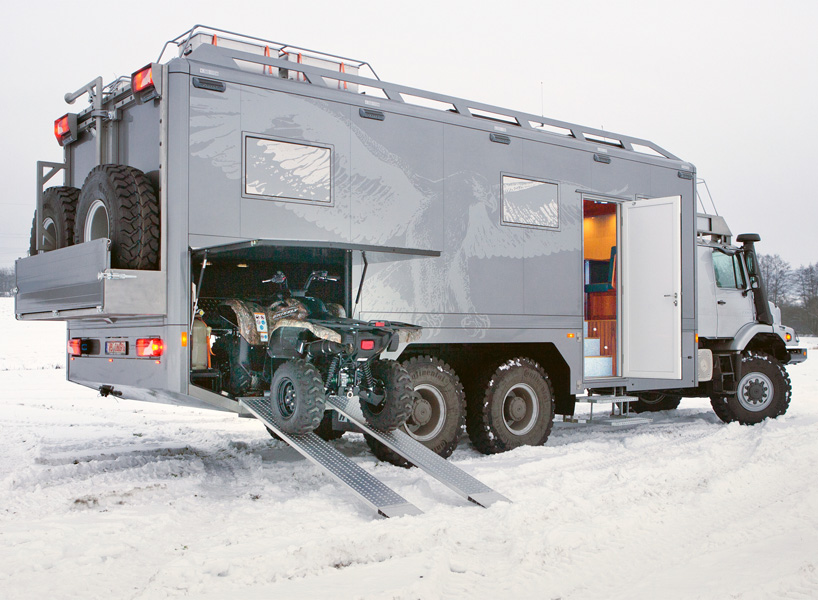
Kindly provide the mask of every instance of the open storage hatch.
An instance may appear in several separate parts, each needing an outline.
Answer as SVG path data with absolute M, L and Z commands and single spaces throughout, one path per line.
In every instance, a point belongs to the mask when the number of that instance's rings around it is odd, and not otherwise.
M 162 271 L 111 269 L 110 241 L 106 238 L 92 241 L 29 257 L 16 261 L 16 292 L 15 313 L 20 320 L 63 320 L 83 318 L 108 318 L 142 316 L 161 316 L 166 314 L 166 273 Z

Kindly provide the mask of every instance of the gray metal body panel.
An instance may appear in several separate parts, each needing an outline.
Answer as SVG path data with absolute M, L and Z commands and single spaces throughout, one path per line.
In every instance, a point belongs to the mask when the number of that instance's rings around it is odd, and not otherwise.
M 127 104 L 121 108 L 116 157 L 152 174 L 153 180 L 162 182 L 163 264 L 167 303 L 160 319 L 69 322 L 70 337 L 92 330 L 114 335 L 125 322 L 135 337 L 157 329 L 168 342 L 159 385 L 146 386 L 200 402 L 188 381 L 189 351 L 177 342 L 191 322 L 191 250 L 263 239 L 314 247 L 332 243 L 386 250 L 368 253 L 369 267 L 356 318 L 385 318 L 423 325 L 422 343 L 553 344 L 568 364 L 572 394 L 588 387 L 624 386 L 632 390 L 695 386 L 695 178 L 680 178 L 679 171 L 695 173 L 694 167 L 647 141 L 617 135 L 621 148 L 593 142 L 590 137 L 616 135 L 357 76 L 346 77 L 351 83 L 379 86 L 390 99 L 373 98 L 320 83 L 307 83 L 239 69 L 236 58 L 277 67 L 293 63 L 206 45 L 165 65 L 162 99 L 145 105 Z M 682 380 L 586 379 L 583 375 L 582 200 L 588 198 L 621 201 L 674 195 L 682 196 Z M 311 144 L 332 149 L 331 202 L 322 204 L 247 194 L 244 146 L 248 136 L 285 143 Z M 503 175 L 556 184 L 559 192 L 559 222 L 556 228 L 519 227 L 503 223 L 502 182 Z M 80 183 L 91 166 L 84 157 L 94 149 L 87 130 L 71 148 L 72 178 Z M 77 359 L 68 378 L 89 384 L 111 382 L 113 375 Z M 404 102 L 401 94 L 414 94 L 450 104 L 459 112 L 431 109 Z M 194 87 L 192 77 L 205 77 L 225 84 L 223 93 Z M 514 117 L 517 126 L 472 116 L 479 109 Z M 353 251 L 352 284 L 356 289 L 362 273 L 361 252 Z M 564 127 L 572 136 L 556 135 L 537 130 L 534 122 Z M 315 82 L 328 72 L 304 65 L 304 74 Z M 362 118 L 361 109 L 381 111 L 384 120 Z M 636 144 L 655 149 L 660 157 L 632 151 Z M 121 369 L 122 385 L 134 386 L 132 379 Z M 509 144 L 494 142 L 493 133 L 506 136 Z M 601 153 L 611 160 L 606 165 L 594 159 Z

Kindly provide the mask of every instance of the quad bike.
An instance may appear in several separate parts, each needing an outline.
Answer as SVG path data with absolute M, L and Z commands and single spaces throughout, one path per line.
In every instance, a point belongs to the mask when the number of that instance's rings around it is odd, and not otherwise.
M 320 425 L 331 435 L 331 424 L 323 421 L 327 394 L 359 397 L 361 409 L 369 424 L 377 428 L 389 430 L 402 426 L 412 411 L 414 396 L 410 377 L 405 368 L 395 361 L 378 358 L 386 350 L 394 351 L 419 337 L 421 328 L 408 324 L 383 321 L 367 322 L 346 318 L 344 308 L 337 304 L 326 304 L 318 298 L 306 295 L 313 281 L 338 281 L 337 277 L 328 275 L 326 271 L 312 271 L 303 289 L 290 291 L 285 275 L 280 271 L 263 283 L 279 284 L 281 289 L 267 306 L 240 299 L 229 299 L 219 306 L 220 317 L 229 323 L 228 333 L 219 338 L 213 348 L 214 358 L 221 372 L 222 389 L 235 397 L 261 395 L 269 390 L 270 407 L 276 425 L 285 433 L 300 434 L 312 432 Z

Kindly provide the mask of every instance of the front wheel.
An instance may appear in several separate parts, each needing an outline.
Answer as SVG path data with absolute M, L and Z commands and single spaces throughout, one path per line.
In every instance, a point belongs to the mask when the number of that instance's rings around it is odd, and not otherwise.
M 728 423 L 735 421 L 745 425 L 757 424 L 767 418 L 775 418 L 786 413 L 791 398 L 791 383 L 788 375 L 781 363 L 768 354 L 748 351 L 741 358 L 741 377 L 738 383 L 736 393 L 713 396 L 710 401 L 714 411 L 721 420 Z
M 271 382 L 270 406 L 274 423 L 285 433 L 298 435 L 310 433 L 318 427 L 324 414 L 325 402 L 323 383 L 320 373 L 316 367 L 302 359 L 295 359 L 286 362 L 277 368 Z
M 412 412 L 413 400 L 413 392 L 410 375 L 402 365 L 392 360 L 374 360 L 371 366 L 373 376 L 382 388 L 384 398 L 380 405 L 376 405 L 360 400 L 360 406 L 367 423 L 374 428 L 389 431 L 401 427 L 407 420 Z

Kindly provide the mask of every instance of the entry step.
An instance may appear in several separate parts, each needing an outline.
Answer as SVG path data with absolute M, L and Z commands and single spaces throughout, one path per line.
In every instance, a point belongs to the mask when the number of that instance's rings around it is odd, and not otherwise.
M 603 404 L 610 404 L 635 401 L 637 400 L 637 398 L 630 396 L 600 395 L 593 395 L 579 396 L 576 396 L 576 403 Z
M 624 415 L 616 415 L 618 416 L 599 417 L 595 418 L 587 417 L 572 417 L 564 416 L 561 422 L 567 424 L 604 425 L 612 427 L 625 427 L 641 425 L 651 423 L 651 419 L 645 417 Z

